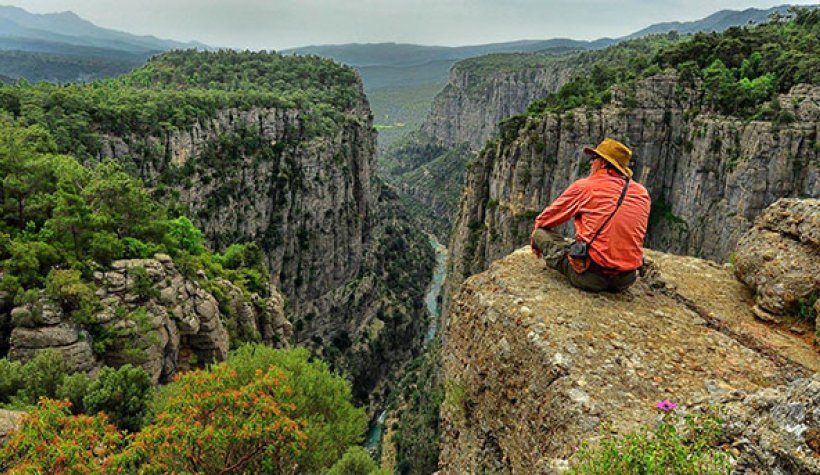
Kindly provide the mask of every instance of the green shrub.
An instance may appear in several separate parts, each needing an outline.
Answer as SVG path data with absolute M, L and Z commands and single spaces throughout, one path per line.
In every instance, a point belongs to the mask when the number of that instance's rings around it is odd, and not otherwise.
M 728 474 L 731 469 L 729 455 L 721 450 L 717 444 L 721 429 L 722 421 L 714 414 L 688 414 L 681 420 L 673 409 L 663 415 L 659 424 L 653 429 L 646 427 L 619 437 L 608 436 L 601 440 L 600 445 L 594 448 L 585 443 L 577 454 L 577 462 L 569 473 L 574 475 L 686 474 L 699 475 Z M 683 422 L 684 430 L 678 431 L 679 422 Z
M 38 408 L 27 414 L 23 419 L 18 430 L 9 436 L 8 441 L 0 447 L 0 470 L 9 475 L 48 474 L 80 474 L 99 475 L 115 473 L 112 469 L 112 454 L 119 452 L 123 444 L 124 438 L 107 420 L 103 414 L 92 417 L 71 415 L 67 402 L 43 399 L 39 404 Z
M 29 361 L 23 366 L 24 386 L 17 394 L 16 399 L 18 403 L 36 404 L 40 397 L 44 397 L 52 399 L 56 398 L 58 388 L 67 370 L 62 353 L 57 350 L 50 349 L 40 351 Z
M 164 242 L 173 250 L 181 250 L 195 256 L 201 254 L 204 250 L 204 239 L 202 233 L 193 224 L 189 219 L 183 216 L 169 222 L 169 229 L 165 235 Z
M 359 446 L 353 446 L 345 453 L 343 457 L 328 470 L 324 475 L 388 475 L 387 470 L 381 470 L 374 461 L 368 452 L 363 448 Z
M 24 386 L 24 374 L 22 364 L 18 361 L 13 361 L 3 358 L 0 361 L 0 403 L 9 403 L 12 399 Z
M 154 423 L 146 427 L 134 437 L 134 441 L 116 463 L 128 473 L 295 473 L 297 456 L 305 449 L 303 423 L 294 419 L 293 414 L 297 408 L 293 401 L 294 393 L 282 371 L 275 367 L 256 372 L 253 378 L 244 382 L 239 379 L 236 372 L 224 363 L 208 369 L 185 373 L 173 384 Z
M 90 377 L 84 373 L 76 373 L 63 377 L 57 389 L 56 394 L 57 399 L 70 401 L 71 405 L 71 411 L 75 414 L 85 413 L 85 408 L 83 400 L 87 393 L 92 381 Z
M 56 269 L 49 272 L 45 282 L 46 290 L 49 295 L 60 303 L 63 308 L 68 311 L 72 311 L 80 309 L 84 304 L 96 300 L 95 291 L 93 287 L 82 280 L 82 273 L 78 270 L 62 270 Z
M 133 281 L 133 291 L 143 300 L 154 299 L 159 298 L 159 290 L 154 285 L 153 281 L 144 267 L 132 267 L 128 269 L 128 275 Z
M 83 406 L 90 414 L 102 411 L 107 413 L 111 420 L 117 427 L 131 431 L 138 431 L 145 421 L 146 411 L 154 389 L 150 376 L 141 368 L 127 364 L 117 369 L 105 366 L 99 373 L 97 379 L 89 385 L 87 393 L 83 399 Z
M 445 381 L 445 393 L 442 407 L 449 411 L 452 416 L 455 420 L 464 420 L 466 413 L 465 402 L 466 404 L 467 391 L 465 385 L 456 381 Z
M 273 366 L 282 370 L 293 393 L 292 401 L 297 408 L 291 417 L 305 422 L 306 449 L 295 460 L 305 473 L 316 473 L 328 468 L 341 457 L 350 446 L 358 443 L 363 439 L 367 424 L 364 410 L 352 406 L 350 383 L 342 376 L 333 374 L 326 363 L 317 359 L 312 361 L 306 349 L 277 350 L 263 345 L 246 345 L 233 352 L 226 363 L 236 374 L 237 385 L 247 384 L 256 378 L 257 371 L 264 371 Z M 174 384 L 162 389 L 153 413 L 162 413 L 166 401 L 179 390 Z

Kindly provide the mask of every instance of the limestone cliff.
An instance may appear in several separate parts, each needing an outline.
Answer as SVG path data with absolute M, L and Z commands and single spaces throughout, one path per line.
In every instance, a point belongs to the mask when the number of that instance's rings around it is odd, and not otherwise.
M 499 122 L 508 117 L 522 113 L 532 101 L 557 90 L 577 73 L 584 62 L 576 55 L 555 56 L 544 54 L 494 54 L 460 61 L 452 67 L 447 85 L 434 99 L 429 113 L 420 129 L 429 136 L 431 140 L 445 147 L 450 148 L 467 143 L 472 150 L 479 149 L 496 134 Z
M 568 81 L 582 66 L 578 56 L 574 55 L 523 54 L 493 54 L 460 61 L 452 67 L 448 84 L 435 98 L 428 114 L 419 130 L 385 152 L 384 167 L 387 173 L 407 198 L 415 215 L 421 217 L 427 230 L 435 233 L 440 240 L 447 241 L 454 222 L 466 166 L 478 149 L 497 132 L 499 122 L 507 117 L 524 112 L 530 102 L 556 90 Z
M 126 162 L 158 193 L 180 202 L 215 250 L 221 250 L 232 243 L 256 241 L 264 251 L 275 285 L 287 296 L 288 315 L 294 326 L 296 343 L 316 347 L 326 358 L 352 375 L 358 398 L 363 401 L 389 373 L 419 350 L 424 326 L 423 293 L 435 259 L 425 237 L 406 217 L 395 194 L 375 176 L 375 134 L 369 109 L 359 81 L 355 102 L 332 124 L 322 123 L 320 131 L 308 112 L 297 109 L 248 108 L 222 110 L 185 128 L 170 128 L 161 136 L 104 136 L 100 154 Z
M 727 418 L 723 437 L 735 460 L 736 473 L 819 473 L 816 439 L 820 356 L 810 344 L 784 329 L 772 328 L 754 318 L 751 308 L 752 292 L 734 278 L 731 267 L 695 258 L 648 252 L 654 263 L 635 285 L 623 294 L 592 294 L 570 287 L 565 279 L 523 248 L 492 264 L 487 271 L 468 279 L 451 303 L 443 354 L 446 395 L 442 411 L 443 437 L 439 468 L 442 474 L 483 473 L 556 473 L 566 468 L 582 442 L 595 439 L 606 424 L 618 435 L 656 421 L 655 403 L 664 399 L 675 401 L 687 412 L 718 401 Z
M 452 237 L 446 298 L 465 277 L 481 271 L 491 262 L 527 242 L 534 216 L 576 179 L 587 173 L 582 146 L 597 143 L 605 136 L 616 137 L 631 146 L 636 157 L 635 177 L 648 188 L 654 202 L 646 246 L 670 252 L 726 261 L 738 240 L 764 208 L 783 196 L 820 197 L 820 164 L 817 145 L 820 111 L 820 87 L 801 85 L 779 98 L 781 106 L 795 116 L 794 122 L 742 121 L 717 115 L 692 113 L 702 99 L 678 80 L 674 73 L 664 73 L 639 81 L 633 93 L 615 88 L 612 103 L 599 110 L 578 109 L 565 113 L 518 119 L 508 125 L 501 138 L 488 144 L 468 169 L 460 209 Z

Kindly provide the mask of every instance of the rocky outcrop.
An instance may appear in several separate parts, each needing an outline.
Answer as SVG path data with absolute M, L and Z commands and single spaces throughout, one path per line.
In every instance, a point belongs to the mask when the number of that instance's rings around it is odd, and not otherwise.
M 103 365 L 118 366 L 129 363 L 143 367 L 156 383 L 169 381 L 178 370 L 226 359 L 229 348 L 229 333 L 227 328 L 242 325 L 258 339 L 279 346 L 287 346 L 292 330 L 284 314 L 282 298 L 275 289 L 271 289 L 272 297 L 264 298 L 256 294 L 246 297 L 238 287 L 223 279 L 209 283 L 203 272 L 194 280 L 181 274 L 167 255 L 157 254 L 154 259 L 138 259 L 114 261 L 110 270 L 94 272 L 94 279 L 100 303 L 98 311 L 80 321 L 70 315 L 57 303 L 43 293 L 38 301 L 14 308 L 11 313 L 12 327 L 8 358 L 24 361 L 31 359 L 39 350 L 56 349 L 62 353 L 70 372 L 89 372 Z M 221 286 L 222 303 L 204 288 L 205 284 Z M 220 311 L 220 302 L 226 309 L 237 309 L 230 316 L 234 321 Z
M 739 279 L 751 287 L 756 292 L 757 312 L 763 318 L 778 318 L 775 316 L 794 315 L 800 313 L 800 306 L 812 306 L 820 293 L 820 199 L 781 199 L 768 208 L 756 219 L 755 224 L 738 242 L 735 258 L 735 273 Z M 804 312 L 810 312 L 807 307 Z
M 806 475 L 820 473 L 820 375 L 816 374 L 810 378 L 800 379 L 790 384 L 748 392 L 728 391 L 708 403 L 719 406 L 724 423 L 722 442 L 732 446 L 736 460 L 734 473 L 751 474 L 783 474 Z
M 654 203 L 646 246 L 666 251 L 725 261 L 745 231 L 768 205 L 786 196 L 820 197 L 820 171 L 816 143 L 820 119 L 820 87 L 801 85 L 779 98 L 782 108 L 795 116 L 794 123 L 744 121 L 713 115 L 692 113 L 702 100 L 694 90 L 686 88 L 672 72 L 643 79 L 633 90 L 614 89 L 612 103 L 599 110 L 578 109 L 565 113 L 523 118 L 511 124 L 503 140 L 490 141 L 466 172 L 465 187 L 451 243 L 446 299 L 465 277 L 484 270 L 489 263 L 527 242 L 534 217 L 573 181 L 587 173 L 582 148 L 609 136 L 622 140 L 633 149 L 637 163 L 634 176 L 648 188 Z
M 731 394 L 743 402 L 726 409 L 738 419 L 727 423 L 725 435 L 737 451 L 739 467 L 758 457 L 769 467 L 812 466 L 810 428 L 817 423 L 816 381 L 783 388 L 782 384 L 810 377 L 820 369 L 820 357 L 811 345 L 787 332 L 771 328 L 754 317 L 750 308 L 751 292 L 734 278 L 730 267 L 695 258 L 648 252 L 653 264 L 632 288 L 622 294 L 592 294 L 573 288 L 558 274 L 524 248 L 492 264 L 488 270 L 467 280 L 452 302 L 446 328 L 443 362 L 446 394 L 442 409 L 443 437 L 439 468 L 442 474 L 481 473 L 556 473 L 566 467 L 581 444 L 598 436 L 605 424 L 619 435 L 656 421 L 655 403 L 667 399 L 677 402 L 684 411 Z

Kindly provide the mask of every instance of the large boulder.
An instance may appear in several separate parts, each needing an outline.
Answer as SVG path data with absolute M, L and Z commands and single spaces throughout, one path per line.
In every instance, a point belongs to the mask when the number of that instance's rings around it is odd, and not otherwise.
M 593 294 L 571 287 L 563 276 L 548 268 L 525 248 L 493 263 L 487 271 L 467 279 L 452 302 L 444 336 L 443 365 L 446 395 L 442 410 L 442 448 L 439 466 L 442 474 L 481 473 L 556 473 L 567 466 L 582 443 L 595 440 L 606 426 L 619 435 L 656 422 L 655 404 L 665 399 L 677 402 L 683 411 L 734 392 L 751 394 L 765 388 L 775 388 L 820 371 L 820 355 L 805 340 L 755 319 L 748 302 L 754 295 L 734 277 L 729 266 L 694 258 L 647 252 L 654 265 L 632 288 L 621 294 Z M 774 428 L 794 419 L 779 412 L 795 403 L 812 416 L 800 420 L 805 424 L 816 424 L 818 407 L 797 394 L 779 388 L 781 403 L 768 404 L 764 398 L 744 420 L 771 420 Z M 746 444 L 745 452 L 767 454 L 769 439 L 782 444 L 777 450 L 781 459 L 809 453 L 799 437 L 757 438 L 753 427 L 727 428 L 727 434 L 738 436 L 729 445 Z
M 735 257 L 735 275 L 754 291 L 758 315 L 766 319 L 766 314 L 781 316 L 800 313 L 800 307 L 810 305 L 820 292 L 820 199 L 796 199 L 790 198 L 779 200 L 764 211 L 756 220 L 754 225 L 738 242 Z

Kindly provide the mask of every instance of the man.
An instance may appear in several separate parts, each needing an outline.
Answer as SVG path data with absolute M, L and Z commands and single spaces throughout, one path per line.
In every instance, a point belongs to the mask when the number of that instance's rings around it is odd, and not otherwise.
M 584 153 L 592 158 L 590 175 L 573 183 L 536 218 L 531 240 L 532 252 L 538 257 L 544 257 L 548 265 L 565 275 L 573 286 L 595 292 L 624 290 L 635 282 L 637 271 L 643 260 L 643 243 L 646 232 L 651 202 L 647 190 L 640 184 L 631 180 L 633 172 L 628 166 L 633 152 L 617 140 L 606 138 L 595 148 L 585 148 Z M 575 242 L 587 245 L 574 245 L 568 254 L 568 241 L 552 229 L 569 220 L 574 217 Z

